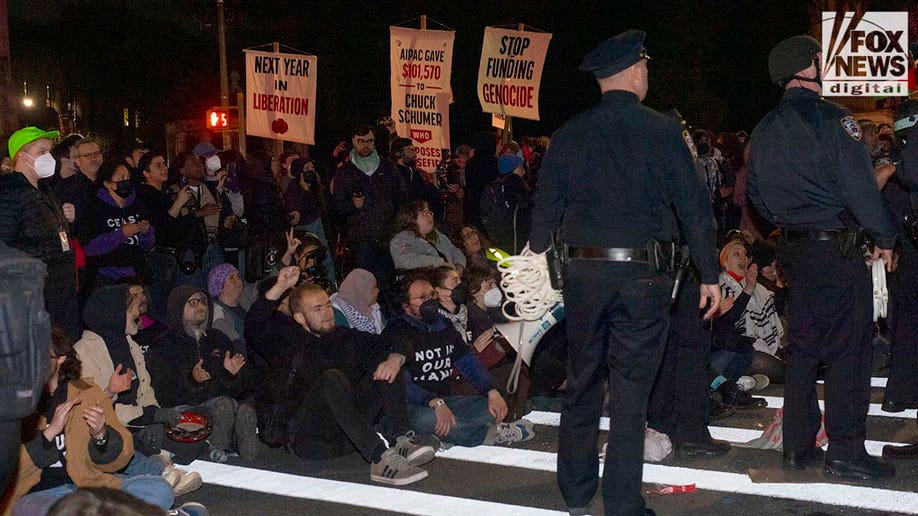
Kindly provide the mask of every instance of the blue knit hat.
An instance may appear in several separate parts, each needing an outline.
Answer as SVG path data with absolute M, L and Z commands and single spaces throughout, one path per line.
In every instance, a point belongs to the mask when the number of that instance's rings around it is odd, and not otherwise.
M 521 157 L 511 154 L 503 154 L 498 161 L 498 169 L 501 174 L 507 174 L 512 172 L 524 163 Z

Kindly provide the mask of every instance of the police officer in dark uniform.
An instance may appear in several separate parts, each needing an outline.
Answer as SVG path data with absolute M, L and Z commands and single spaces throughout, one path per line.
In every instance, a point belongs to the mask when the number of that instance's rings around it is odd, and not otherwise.
M 580 69 L 593 72 L 603 93 L 602 102 L 571 120 L 556 131 L 541 168 L 532 217 L 530 248 L 537 253 L 549 248 L 556 230 L 570 260 L 563 280 L 568 333 L 567 387 L 559 432 L 558 482 L 571 514 L 585 514 L 598 485 L 597 437 L 605 384 L 609 380 L 611 423 L 602 484 L 605 514 L 628 515 L 650 514 L 641 495 L 644 430 L 648 399 L 661 358 L 668 329 L 673 279 L 656 262 L 664 243 L 674 240 L 674 206 L 702 277 L 701 306 L 711 305 L 706 316 L 710 318 L 719 304 L 718 268 L 714 258 L 714 223 L 703 180 L 695 166 L 696 153 L 690 137 L 677 121 L 641 105 L 648 88 L 647 56 L 644 47 L 645 32 L 630 30 L 603 42 L 587 55 Z
M 906 143 L 900 154 L 898 163 L 891 163 L 896 169 L 885 185 L 881 186 L 899 223 L 900 234 L 898 252 L 897 270 L 888 277 L 892 326 L 891 350 L 888 382 L 884 394 L 883 410 L 895 413 L 918 408 L 918 333 L 914 329 L 914 322 L 918 312 L 918 216 L 918 135 L 918 102 L 910 99 L 896 114 L 894 128 Z M 885 445 L 883 449 L 883 457 L 891 459 L 918 459 L 918 443 L 904 446 Z
M 783 436 L 784 451 L 783 464 L 786 469 L 802 469 L 809 465 L 819 466 L 823 450 L 813 447 L 821 424 L 816 391 L 817 368 L 822 361 L 827 367 L 825 383 L 826 425 L 829 441 L 823 474 L 857 480 L 878 479 L 895 475 L 893 466 L 869 456 L 864 449 L 872 359 L 872 284 L 862 249 L 864 231 L 875 241 L 874 260 L 882 256 L 890 267 L 896 234 L 887 205 L 876 184 L 868 152 L 860 142 L 861 132 L 852 114 L 843 107 L 821 99 L 821 47 L 815 39 L 807 36 L 794 36 L 773 47 L 767 62 L 772 81 L 786 88 L 781 103 L 760 122 L 752 136 L 747 193 L 761 215 L 783 229 L 778 244 L 778 260 L 787 278 L 789 337 L 785 392 Z

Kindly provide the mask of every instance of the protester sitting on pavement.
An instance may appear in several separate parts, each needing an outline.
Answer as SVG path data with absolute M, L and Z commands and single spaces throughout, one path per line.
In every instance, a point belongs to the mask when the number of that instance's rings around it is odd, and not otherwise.
M 134 183 L 126 166 L 121 164 L 104 163 L 98 172 L 96 184 L 97 190 L 88 202 L 80 228 L 80 240 L 87 257 L 87 273 L 89 277 L 85 283 L 89 290 L 112 284 L 125 277 L 151 278 L 145 255 L 155 244 L 155 229 L 150 222 L 150 216 L 145 205 L 137 201 Z
M 715 319 L 711 361 L 711 367 L 718 375 L 710 386 L 721 393 L 723 404 L 740 407 L 755 407 L 764 406 L 764 400 L 752 398 L 740 391 L 751 390 L 756 387 L 756 379 L 745 376 L 754 357 L 756 342 L 761 346 L 776 345 L 783 331 L 774 308 L 772 296 L 765 288 L 757 283 L 758 265 L 748 262 L 744 240 L 734 237 L 725 243 L 720 253 L 721 272 L 720 283 L 724 298 L 719 309 L 719 316 Z M 762 388 L 768 384 L 767 377 L 761 377 Z
M 288 434 L 285 439 L 290 449 L 300 458 L 311 459 L 343 455 L 356 449 L 370 465 L 370 477 L 373 481 L 397 485 L 413 483 L 426 477 L 428 472 L 417 467 L 434 459 L 434 450 L 431 446 L 415 444 L 408 426 L 405 398 L 405 381 L 401 371 L 405 356 L 394 352 L 388 339 L 349 328 L 336 326 L 332 307 L 327 293 L 315 284 L 300 284 L 289 293 L 290 309 L 299 328 L 286 343 L 292 353 L 283 376 L 293 376 L 292 380 L 265 387 L 275 389 L 279 400 L 285 400 L 278 409 L 277 420 L 287 421 Z M 279 274 L 275 283 L 253 307 L 252 312 L 277 305 L 286 291 L 297 284 L 300 272 L 296 267 L 285 267 Z M 270 320 L 249 318 L 247 325 L 269 324 Z
M 502 423 L 508 412 L 507 404 L 485 370 L 450 322 L 439 314 L 436 292 L 424 274 L 411 274 L 402 279 L 399 291 L 403 313 L 388 323 L 382 335 L 391 338 L 397 349 L 403 349 L 407 358 L 406 373 L 410 379 L 407 386 L 409 420 L 413 429 L 420 434 L 435 433 L 442 441 L 463 446 L 476 446 L 482 444 L 507 444 L 531 439 L 534 435 L 531 422 L 522 419 L 509 423 Z M 455 367 L 480 393 L 473 396 L 454 396 L 450 394 L 450 378 Z
M 467 266 L 476 265 L 494 267 L 494 262 L 489 261 L 486 254 L 486 250 L 491 245 L 479 229 L 470 224 L 463 224 L 455 229 L 451 235 L 451 239 L 453 243 L 457 248 L 461 249 L 466 258 Z
M 258 417 L 259 435 L 264 442 L 270 445 L 287 445 L 287 418 L 276 417 L 289 401 L 285 398 L 287 389 L 294 379 L 291 372 L 297 368 L 292 363 L 301 329 L 291 315 L 289 304 L 289 288 L 282 291 L 276 299 L 269 300 L 265 298 L 267 292 L 277 284 L 277 276 L 263 280 L 258 286 L 258 296 L 246 315 L 245 330 L 249 363 L 253 367 L 256 383 L 253 389 L 255 406 Z
M 134 296 L 129 285 L 116 285 L 99 288 L 88 298 L 83 316 L 88 328 L 73 349 L 82 363 L 82 374 L 98 382 L 113 402 L 116 416 L 134 435 L 135 455 L 125 472 L 129 474 L 155 474 L 167 478 L 178 496 L 201 487 L 200 474 L 174 468 L 162 452 L 162 446 L 170 444 L 164 438 L 164 424 L 174 425 L 178 423 L 179 412 L 170 408 L 160 408 L 153 389 L 143 354 L 134 339 L 139 327 L 141 307 L 145 302 L 142 295 Z M 152 462 L 146 457 L 156 457 L 161 462 Z
M 46 514 L 56 501 L 79 488 L 88 487 L 106 487 L 123 491 L 158 507 L 164 511 L 170 509 L 174 501 L 173 489 L 165 479 L 155 475 L 125 475 L 115 473 L 127 465 L 134 453 L 133 440 L 130 433 L 116 415 L 109 398 L 91 379 L 82 377 L 80 360 L 65 335 L 57 331 L 52 333 L 50 375 L 37 413 L 38 417 L 35 437 L 21 445 L 17 476 L 9 497 L 3 502 L 13 504 L 12 513 L 16 515 Z M 5 514 L 9 507 L 0 507 Z
M 395 223 L 395 229 L 396 233 L 389 245 L 390 252 L 396 269 L 407 270 L 451 264 L 460 269 L 465 267 L 466 259 L 463 253 L 444 235 L 435 229 L 433 213 L 424 201 L 409 201 L 403 205 L 398 214 Z
M 138 320 L 138 331 L 132 338 L 137 344 L 142 352 L 145 354 L 157 336 L 168 328 L 161 322 L 152 318 L 148 312 L 150 301 L 150 291 L 141 280 L 134 278 L 129 278 L 122 283 L 129 285 L 129 292 L 132 297 L 137 303 L 140 316 Z
M 213 302 L 213 318 L 211 327 L 224 333 L 232 341 L 234 352 L 245 354 L 244 323 L 247 310 L 240 304 L 244 286 L 238 270 L 230 264 L 222 264 L 212 269 L 208 277 L 208 292 Z
M 192 286 L 182 285 L 173 290 L 168 299 L 167 323 L 168 329 L 159 336 L 147 354 L 152 381 L 158 397 L 163 404 L 205 414 L 213 425 L 209 440 L 211 460 L 225 462 L 228 457 L 227 451 L 235 447 L 244 460 L 253 460 L 263 447 L 256 434 L 257 419 L 254 407 L 242 401 L 251 389 L 253 379 L 251 368 L 246 366 L 246 356 L 233 352 L 233 344 L 224 333 L 211 327 L 210 315 L 214 312 L 207 293 Z
M 330 296 L 335 316 L 336 326 L 351 328 L 368 333 L 380 334 L 385 325 L 377 299 L 379 292 L 375 278 L 369 271 L 357 268 L 351 271 L 341 284 L 337 293 Z

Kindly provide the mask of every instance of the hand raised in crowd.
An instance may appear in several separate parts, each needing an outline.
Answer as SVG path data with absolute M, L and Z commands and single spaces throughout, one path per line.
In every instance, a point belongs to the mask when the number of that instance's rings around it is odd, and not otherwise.
M 211 216 L 219 214 L 220 210 L 220 206 L 215 203 L 209 203 L 195 210 L 195 216 L 200 217 L 204 217 Z
M 703 317 L 704 320 L 709 320 L 717 313 L 718 307 L 721 301 L 721 295 L 720 286 L 717 284 L 701 284 L 700 289 L 700 294 L 699 309 L 707 309 Z
M 296 265 L 285 267 L 279 271 L 275 285 L 265 293 L 265 298 L 271 301 L 276 301 L 289 289 L 296 285 L 299 279 L 300 274 L 300 270 Z
M 129 238 L 134 236 L 141 231 L 141 227 L 139 223 L 131 223 L 122 225 L 121 229 L 124 236 Z
M 294 228 L 291 227 L 288 231 L 285 232 L 286 242 L 286 249 L 284 254 L 281 259 L 281 262 L 285 264 L 291 264 L 291 260 L 296 250 L 301 245 L 302 241 L 294 236 Z
M 62 203 L 62 211 L 64 216 L 68 223 L 73 223 L 75 220 L 75 206 L 71 203 Z
M 734 305 L 735 299 L 733 296 L 727 296 L 721 300 L 720 304 L 719 304 L 717 313 L 719 317 L 730 311 Z
M 508 412 L 508 408 L 505 401 L 497 389 L 491 389 L 488 393 L 488 406 L 489 412 L 495 419 L 495 423 L 501 423 L 505 418 Z
M 221 168 L 216 174 L 217 180 L 217 191 L 222 193 L 225 189 L 225 183 L 228 177 L 226 170 Z
M 146 220 L 143 220 L 138 223 L 137 223 L 139 227 L 139 232 L 145 234 L 148 232 L 151 227 L 150 223 Z
M 83 409 L 82 417 L 89 427 L 90 432 L 90 436 L 97 439 L 101 439 L 105 434 L 105 413 L 100 403 L 94 405 Z
M 447 405 L 443 404 L 444 405 L 434 407 L 436 418 L 436 423 L 434 431 L 435 434 L 441 437 L 447 436 L 453 427 L 458 426 L 454 415 Z M 430 404 L 434 404 L 432 400 Z
M 750 263 L 747 268 L 745 278 L 746 284 L 743 290 L 746 293 L 751 295 L 756 287 L 758 275 L 759 275 L 758 265 L 754 263 Z
M 396 380 L 404 360 L 403 356 L 399 354 L 393 353 L 384 361 L 379 364 L 373 375 L 373 379 L 377 381 L 385 381 L 389 383 L 393 383 Z
M 199 359 L 199 361 L 195 365 L 192 371 L 192 376 L 194 380 L 198 383 L 202 383 L 211 379 L 211 375 L 203 368 L 203 359 Z
M 68 401 L 64 402 L 58 405 L 55 409 L 51 420 L 46 428 L 42 432 L 44 436 L 48 441 L 52 441 L 56 436 L 62 433 L 66 424 L 68 416 L 73 407 L 81 403 L 82 399 L 78 397 Z
M 479 353 L 483 351 L 493 340 L 493 331 L 485 331 L 475 339 L 472 343 L 474 347 Z
M 228 351 L 224 355 L 223 367 L 234 376 L 238 374 L 246 362 L 245 356 L 239 353 L 233 355 Z
M 109 394 L 114 395 L 129 390 L 133 378 L 133 371 L 129 368 L 122 373 L 122 364 L 118 364 L 115 369 L 110 378 L 107 389 Z

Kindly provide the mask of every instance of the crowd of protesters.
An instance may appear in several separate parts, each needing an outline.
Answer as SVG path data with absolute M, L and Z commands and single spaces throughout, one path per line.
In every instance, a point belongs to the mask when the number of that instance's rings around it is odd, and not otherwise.
M 508 392 L 517 352 L 494 326 L 505 321 L 497 267 L 488 257 L 490 247 L 518 255 L 528 240 L 532 195 L 549 139 L 528 137 L 502 144 L 495 133 L 483 131 L 429 172 L 416 168 L 412 141 L 389 132 L 391 119 L 383 118 L 375 125 L 357 125 L 332 154 L 288 150 L 275 159 L 263 150 L 244 157 L 234 150 L 217 150 L 207 139 L 173 157 L 139 143 L 116 151 L 90 138 L 25 127 L 10 137 L 11 170 L 0 177 L 0 239 L 47 264 L 46 305 L 57 330 L 51 349 L 53 373 L 40 414 L 49 426 L 23 445 L 26 477 L 17 482 L 15 513 L 45 508 L 77 487 L 117 487 L 161 508 L 201 485 L 200 475 L 174 467 L 202 456 L 222 463 L 235 454 L 252 461 L 265 446 L 283 446 L 304 459 L 358 452 L 369 462 L 371 480 L 400 486 L 422 479 L 437 450 L 452 445 L 509 444 L 534 438 L 533 426 L 523 416 L 533 408 L 555 408 L 564 390 L 565 331 L 563 322 L 551 329 L 522 373 L 521 391 Z M 775 257 L 773 232 L 754 211 L 745 196 L 745 135 L 697 130 L 692 134 L 718 228 L 724 301 L 710 337 L 711 416 L 724 418 L 735 409 L 764 406 L 747 393 L 783 379 L 785 288 Z M 184 442 L 170 437 L 191 413 L 206 418 L 207 440 Z M 879 163 L 892 146 L 863 120 L 871 153 Z M 67 411 L 79 411 L 85 416 L 64 420 Z

